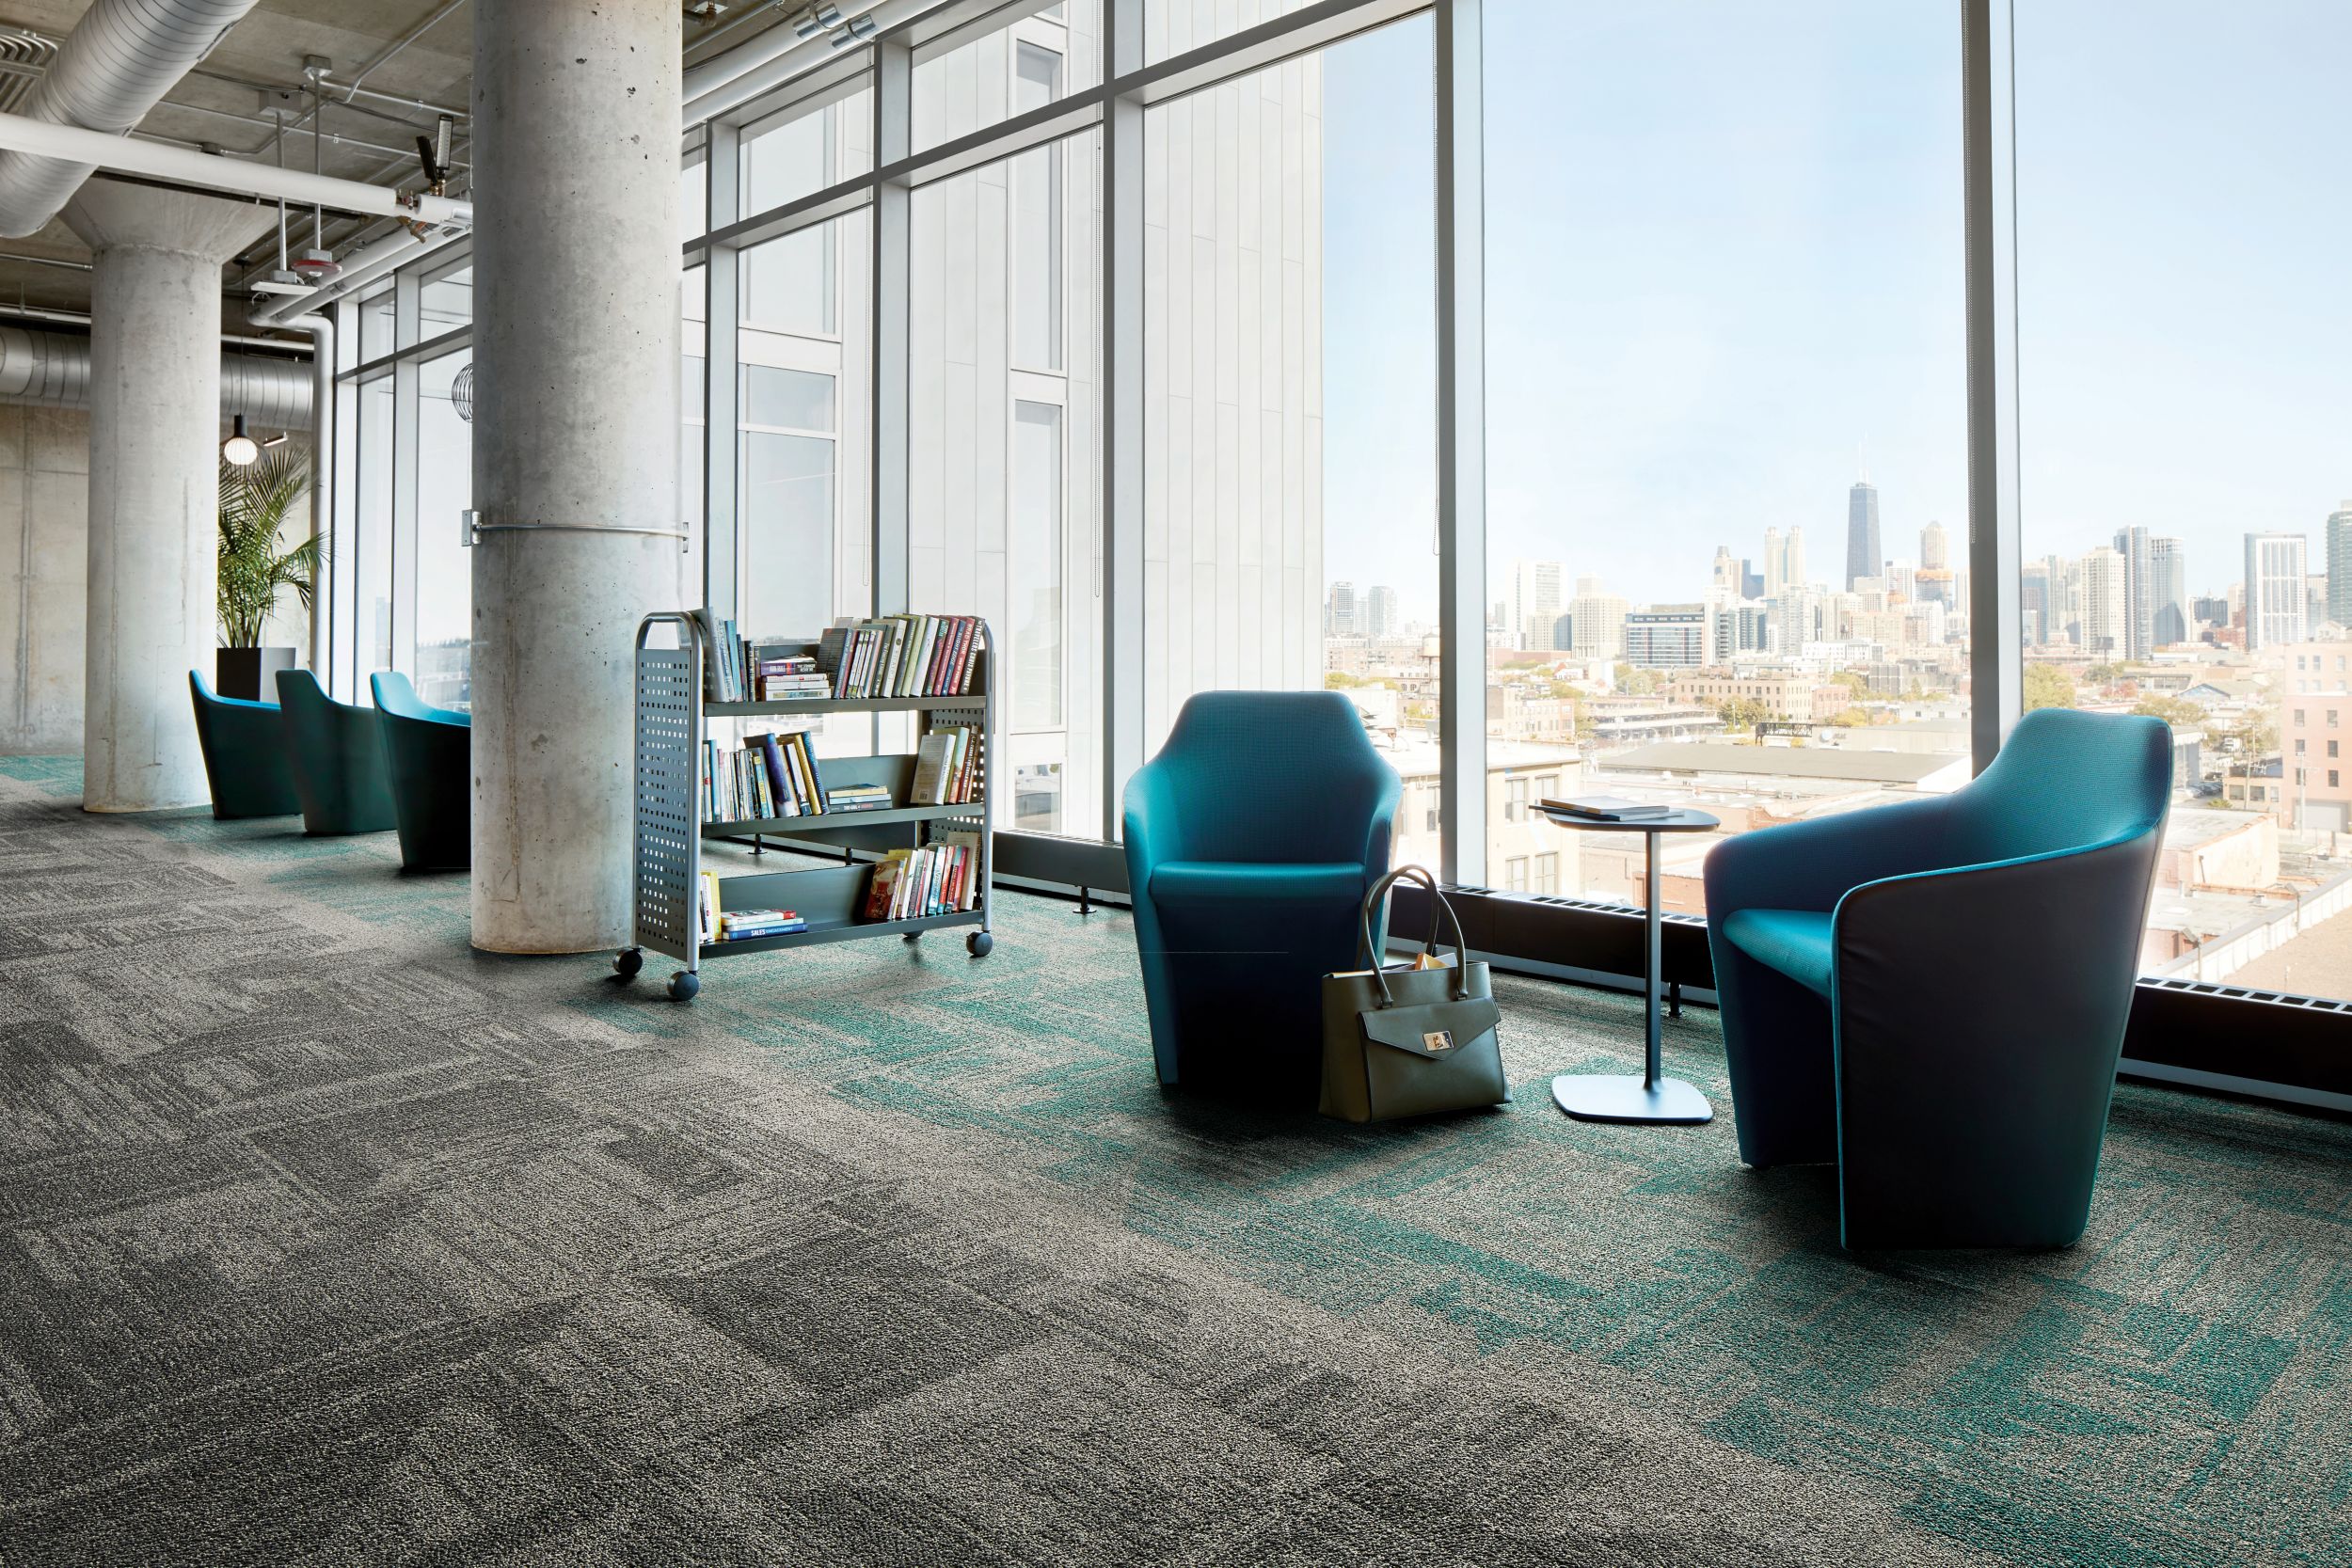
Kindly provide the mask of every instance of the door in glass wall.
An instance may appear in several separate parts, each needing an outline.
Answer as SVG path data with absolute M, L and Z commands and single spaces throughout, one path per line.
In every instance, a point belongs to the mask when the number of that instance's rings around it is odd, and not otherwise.
M 358 406 L 357 479 L 358 501 L 354 546 L 355 564 L 354 626 L 360 664 L 356 675 L 357 691 L 365 693 L 368 674 L 393 667 L 394 376 L 387 372 L 352 389 Z
M 994 635 L 992 662 L 1003 737 L 996 764 L 996 826 L 1095 839 L 1103 836 L 1100 670 L 1102 606 L 1098 595 L 1095 248 L 1100 135 L 1093 131 L 918 188 L 912 198 L 909 608 L 921 612 L 980 614 Z M 992 55 L 1009 99 L 1043 87 L 1054 68 L 1025 44 Z
M 416 660 L 413 677 L 420 698 L 431 705 L 459 710 L 470 708 L 470 553 L 462 543 L 460 515 L 471 505 L 471 450 L 472 386 L 470 349 L 431 359 L 420 367 L 416 491 Z
M 1143 692 L 1146 755 L 1157 750 L 1187 696 L 1212 689 L 1340 689 L 1353 702 L 1367 734 L 1416 796 L 1438 778 L 1434 28 L 1424 14 L 1148 111 L 1145 121 Z M 1409 811 L 1399 816 L 1392 855 L 1399 863 L 1439 864 L 1439 833 Z
M 1960 29 L 1947 8 L 1804 0 L 1763 8 L 1734 0 L 1635 8 L 1586 0 L 1490 0 L 1486 9 L 1488 870 L 1529 860 L 1534 886 L 1632 905 L 1645 900 L 1641 835 L 1567 832 L 1510 803 L 1553 794 L 1618 796 L 1703 808 L 1730 833 L 1956 789 L 1971 777 Z M 1663 840 L 1665 905 L 1697 913 L 1710 834 Z
M 2014 259 L 2015 425 L 2025 705 L 2153 714 L 2171 725 L 2175 785 L 2141 958 L 2144 974 L 2352 999 L 2352 312 L 2343 273 L 2352 247 L 2352 106 L 2340 79 L 2352 52 L 2352 8 L 2283 0 L 2249 0 L 2217 27 L 2209 7 L 2149 0 L 2120 28 L 2110 13 L 2064 6 L 1996 7 L 2014 122 Z

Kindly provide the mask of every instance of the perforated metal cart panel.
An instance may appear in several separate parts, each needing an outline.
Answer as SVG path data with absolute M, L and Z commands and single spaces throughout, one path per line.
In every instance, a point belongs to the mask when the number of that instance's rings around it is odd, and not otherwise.
M 638 648 L 636 656 L 634 888 L 635 942 L 690 962 L 695 961 L 695 880 L 699 859 L 698 772 L 700 655 L 692 645 L 681 649 Z

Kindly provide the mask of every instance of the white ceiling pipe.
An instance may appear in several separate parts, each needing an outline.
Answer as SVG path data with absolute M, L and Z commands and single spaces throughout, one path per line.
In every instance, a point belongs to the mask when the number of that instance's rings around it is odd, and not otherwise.
M 683 124 L 687 130 L 725 114 L 840 55 L 833 41 L 839 34 L 820 34 L 803 41 L 787 25 L 780 25 L 686 73 Z M 886 32 L 937 8 L 943 0 L 884 0 L 855 15 L 872 23 L 874 30 Z
M 472 203 L 271 166 L 0 113 L 0 149 L 225 193 L 364 215 L 395 217 L 432 225 L 471 226 Z
M 56 52 L 54 60 L 23 100 L 18 117 L 29 123 L 70 128 L 110 143 L 120 139 L 145 118 L 254 6 L 257 0 L 95 0 Z M 35 233 L 58 214 L 103 158 L 11 144 L 0 157 L 0 232 L 18 238 Z
M 401 266 L 420 259 L 466 235 L 466 230 L 430 230 L 421 237 L 404 228 L 346 255 L 337 276 L 315 289 L 276 297 L 248 310 L 247 319 L 253 325 L 266 327 L 290 326 L 294 318 L 318 311 Z

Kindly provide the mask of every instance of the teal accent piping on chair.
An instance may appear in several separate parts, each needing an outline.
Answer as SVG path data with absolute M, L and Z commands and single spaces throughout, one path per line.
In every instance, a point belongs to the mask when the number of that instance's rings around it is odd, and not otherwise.
M 1367 738 L 1356 706 L 1337 692 L 1200 692 L 1186 701 L 1160 752 L 1132 778 L 1124 794 L 1124 844 L 1156 1069 L 1161 1083 L 1170 1085 L 1205 1059 L 1246 1072 L 1277 1099 L 1311 1101 L 1320 1057 L 1320 977 L 1357 965 L 1359 911 L 1373 883 L 1387 872 L 1401 782 Z
M 234 819 L 291 816 L 301 809 L 290 763 L 284 728 L 278 705 L 222 697 L 213 691 L 199 672 L 192 670 L 189 675 L 195 719 L 216 819 Z
M 326 835 L 385 832 L 395 828 L 395 815 L 389 787 L 381 733 L 373 711 L 331 700 L 308 670 L 280 671 L 278 687 L 294 782 L 308 833 Z
M 424 705 L 406 676 L 388 670 L 370 676 L 405 871 L 464 870 L 469 868 L 471 788 L 469 717 L 464 713 Z
M 1742 1160 L 1753 1166 L 1833 1162 L 1837 1165 L 1843 1239 L 1849 1247 L 2067 1246 L 2084 1232 L 2171 789 L 2169 731 L 2156 719 L 2045 709 L 2025 715 L 1991 768 L 1959 793 L 1753 832 L 1715 846 L 1705 867 L 1709 929 Z

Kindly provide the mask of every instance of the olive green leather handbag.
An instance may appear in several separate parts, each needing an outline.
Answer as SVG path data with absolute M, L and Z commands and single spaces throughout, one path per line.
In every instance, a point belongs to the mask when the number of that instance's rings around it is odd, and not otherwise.
M 1361 1123 L 1498 1105 L 1510 1100 L 1498 1040 L 1499 1010 L 1491 997 L 1488 965 L 1467 959 L 1459 921 L 1427 872 L 1408 865 L 1388 874 L 1369 891 L 1359 914 L 1359 971 L 1323 978 L 1324 1048 L 1320 1109 L 1324 1115 Z M 1427 889 L 1434 905 L 1432 928 L 1422 954 L 1410 965 L 1382 969 L 1371 937 L 1375 917 L 1398 879 L 1413 879 Z M 1439 917 L 1452 927 L 1455 958 L 1449 965 L 1436 956 Z

